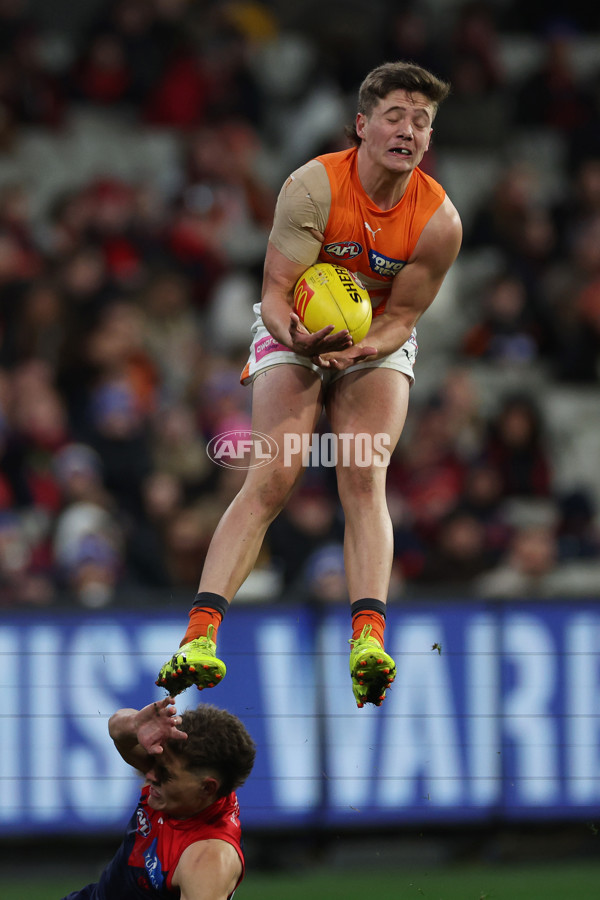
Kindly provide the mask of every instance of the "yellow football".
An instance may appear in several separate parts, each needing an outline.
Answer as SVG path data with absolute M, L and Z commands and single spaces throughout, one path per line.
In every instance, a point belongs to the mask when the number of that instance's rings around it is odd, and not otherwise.
M 355 275 L 342 266 L 333 264 L 317 262 L 306 270 L 296 284 L 294 291 L 294 309 L 309 332 L 313 333 L 333 324 L 335 332 L 347 329 L 352 337 L 354 344 L 359 343 L 368 333 L 372 318 L 372 306 L 368 292 Z

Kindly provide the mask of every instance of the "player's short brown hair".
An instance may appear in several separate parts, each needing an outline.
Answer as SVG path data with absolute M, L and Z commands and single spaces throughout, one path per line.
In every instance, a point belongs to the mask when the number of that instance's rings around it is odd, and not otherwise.
M 371 70 L 364 79 L 359 89 L 357 108 L 357 112 L 369 117 L 378 103 L 394 90 L 404 90 L 409 93 L 421 93 L 432 104 L 434 117 L 439 106 L 447 98 L 451 88 L 450 84 L 419 65 L 409 62 L 399 61 L 397 62 L 387 62 Z M 346 129 L 347 136 L 356 146 L 360 145 L 361 141 L 356 132 L 356 128 L 353 124 Z
M 243 784 L 251 772 L 255 760 L 256 748 L 255 744 L 242 722 L 230 712 L 208 704 L 201 704 L 196 709 L 185 711 L 182 715 L 182 724 L 178 727 L 188 735 L 187 741 L 169 741 L 169 749 L 182 757 L 186 769 L 190 770 L 210 768 L 216 770 L 221 780 L 218 796 L 225 796 Z

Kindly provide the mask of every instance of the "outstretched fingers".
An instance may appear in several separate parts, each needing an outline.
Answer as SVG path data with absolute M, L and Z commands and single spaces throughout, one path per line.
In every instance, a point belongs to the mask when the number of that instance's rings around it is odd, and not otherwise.
M 340 351 L 352 346 L 352 338 L 347 330 L 334 331 L 334 326 L 330 325 L 313 333 L 308 332 L 296 313 L 292 312 L 290 316 L 290 335 L 294 352 L 310 357 L 319 356 L 328 352 Z
M 175 701 L 172 696 L 167 696 L 159 701 L 149 704 L 140 711 L 140 717 L 137 732 L 137 741 L 149 755 L 155 755 L 163 752 L 165 744 L 171 740 L 187 740 L 187 734 L 179 729 L 182 719 L 176 710 Z

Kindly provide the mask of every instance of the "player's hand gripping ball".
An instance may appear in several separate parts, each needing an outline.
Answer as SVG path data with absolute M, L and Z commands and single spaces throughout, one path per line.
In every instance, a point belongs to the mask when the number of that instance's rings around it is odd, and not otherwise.
M 333 324 L 335 332 L 348 329 L 354 344 L 359 343 L 368 333 L 372 318 L 372 306 L 368 292 L 355 275 L 342 266 L 318 262 L 306 270 L 296 284 L 294 291 L 294 309 L 309 332 L 313 333 Z

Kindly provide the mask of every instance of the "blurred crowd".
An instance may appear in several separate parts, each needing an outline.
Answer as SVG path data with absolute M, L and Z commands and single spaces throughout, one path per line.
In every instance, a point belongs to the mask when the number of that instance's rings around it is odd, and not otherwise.
M 474 366 L 522 370 L 541 365 L 549 383 L 600 388 L 600 67 L 582 77 L 571 52 L 578 35 L 600 32 L 599 15 L 586 3 L 571 2 L 568 18 L 551 3 L 483 2 L 455 3 L 441 24 L 434 3 L 375 2 L 368 30 L 355 27 L 362 13 L 351 4 L 320 3 L 318 33 L 295 11 L 275 3 L 174 0 L 122 0 L 98 4 L 86 27 L 58 46 L 22 0 L 0 0 L 0 604 L 16 607 L 73 604 L 90 608 L 193 596 L 213 529 L 244 478 L 243 467 L 217 467 L 205 452 L 212 438 L 226 430 L 249 430 L 251 391 L 239 385 L 278 186 L 289 170 L 314 154 L 344 147 L 343 127 L 353 116 L 356 90 L 369 67 L 390 58 L 413 59 L 453 82 L 453 93 L 439 115 L 427 168 L 435 176 L 446 150 L 504 153 L 496 182 L 466 221 L 463 255 L 495 254 L 490 275 L 464 298 L 464 326 L 446 365 L 423 347 L 417 366 L 439 370 L 436 390 L 416 404 L 389 471 L 389 504 L 396 535 L 392 601 L 419 595 L 460 597 L 597 596 L 600 558 L 597 496 L 586 484 L 565 492 L 557 486 L 542 407 L 527 385 L 500 394 L 491 413 L 483 402 Z M 119 116 L 136 127 L 170 134 L 178 147 L 177 164 L 167 178 L 129 180 L 108 171 L 59 191 L 41 212 L 30 185 L 1 176 L 28 128 L 60 135 L 79 111 Z M 270 529 L 258 564 L 241 593 L 252 600 L 345 601 L 341 514 L 331 468 L 311 467 L 289 505 Z M 544 173 L 511 155 L 511 138 L 525 128 L 548 133 L 561 149 L 556 191 L 548 191 Z M 504 71 L 500 40 L 523 32 L 538 39 L 542 52 L 538 65 L 516 82 Z

